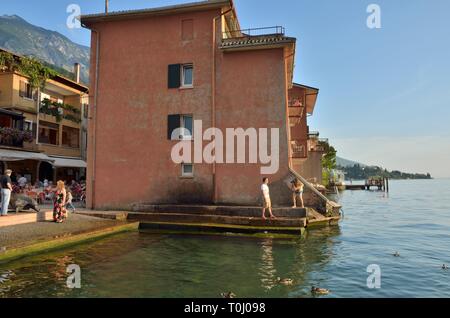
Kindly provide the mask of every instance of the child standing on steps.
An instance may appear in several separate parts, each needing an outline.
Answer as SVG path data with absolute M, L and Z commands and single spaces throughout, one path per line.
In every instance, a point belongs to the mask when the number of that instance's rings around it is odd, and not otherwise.
M 72 213 L 76 212 L 75 211 L 75 208 L 72 202 L 73 198 L 72 194 L 70 190 L 67 190 L 67 195 L 66 206 L 65 206 L 66 208 L 70 207 L 72 209 Z
M 296 178 L 292 183 L 293 204 L 293 205 L 292 209 L 297 207 L 297 199 L 298 197 L 301 203 L 301 208 L 304 208 L 303 194 L 304 188 L 304 184 L 301 182 Z

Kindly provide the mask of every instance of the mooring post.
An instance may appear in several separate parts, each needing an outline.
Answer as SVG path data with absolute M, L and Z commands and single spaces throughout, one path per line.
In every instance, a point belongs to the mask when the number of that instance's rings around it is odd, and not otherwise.
M 389 192 L 389 178 L 386 178 L 386 192 Z

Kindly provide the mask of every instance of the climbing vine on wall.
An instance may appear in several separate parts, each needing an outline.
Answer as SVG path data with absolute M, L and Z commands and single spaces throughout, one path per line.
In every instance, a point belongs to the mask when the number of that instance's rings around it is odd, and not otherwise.
M 0 51 L 0 71 L 16 71 L 27 77 L 28 77 L 30 85 L 34 88 L 39 88 L 43 89 L 47 80 L 57 75 L 57 73 L 52 69 L 43 65 L 41 62 L 34 58 L 30 57 L 18 57 L 8 52 Z

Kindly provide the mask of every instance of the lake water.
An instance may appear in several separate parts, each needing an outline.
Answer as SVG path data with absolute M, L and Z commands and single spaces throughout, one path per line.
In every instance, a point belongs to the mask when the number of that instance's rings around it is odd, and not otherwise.
M 344 207 L 344 217 L 338 226 L 311 230 L 302 238 L 294 240 L 265 239 L 209 236 L 160 235 L 141 233 L 132 233 L 116 235 L 102 240 L 55 252 L 27 258 L 0 266 L 0 297 L 220 297 L 221 292 L 232 291 L 239 297 L 311 297 L 310 289 L 312 285 L 330 289 L 331 293 L 327 297 L 450 297 L 450 270 L 442 270 L 442 264 L 450 264 L 450 180 L 415 180 L 411 181 L 391 181 L 389 195 L 373 191 L 348 191 L 342 194 L 340 200 Z M 78 264 L 81 269 L 81 289 L 66 288 L 66 267 L 70 264 Z M 381 270 L 381 289 L 371 289 L 367 287 L 367 267 L 370 263 L 378 265 Z M 294 279 L 294 286 L 284 286 L 276 283 L 277 277 Z M 392 255 L 396 251 L 400 252 L 400 258 Z

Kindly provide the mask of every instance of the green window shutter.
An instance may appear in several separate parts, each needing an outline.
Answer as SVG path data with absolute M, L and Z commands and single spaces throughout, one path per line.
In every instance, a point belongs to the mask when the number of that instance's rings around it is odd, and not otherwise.
M 168 66 L 168 88 L 179 88 L 181 85 L 181 64 L 173 64 Z
M 168 118 L 168 138 L 169 140 L 173 139 L 171 137 L 174 130 L 180 128 L 180 122 L 181 116 L 179 115 L 169 115 Z

